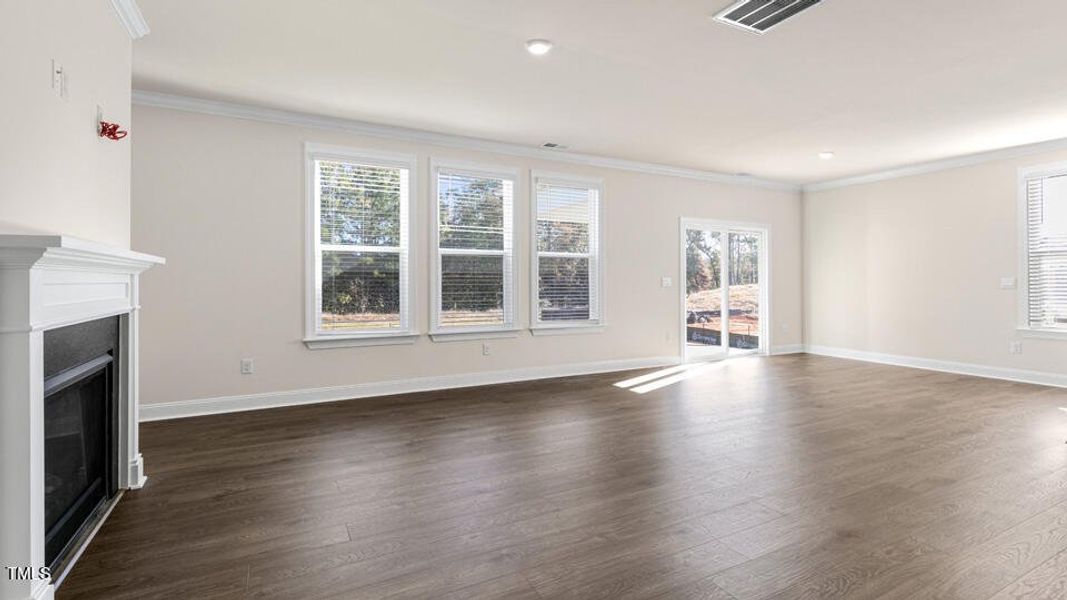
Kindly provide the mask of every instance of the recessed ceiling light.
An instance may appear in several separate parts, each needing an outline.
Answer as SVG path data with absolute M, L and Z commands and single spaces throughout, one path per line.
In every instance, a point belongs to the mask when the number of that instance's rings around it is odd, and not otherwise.
M 553 48 L 553 44 L 551 41 L 543 39 L 531 39 L 526 42 L 525 46 L 528 52 L 534 55 L 539 56 L 545 55 Z
M 834 159 L 835 153 L 831 151 L 825 151 L 817 153 L 820 159 L 827 160 Z

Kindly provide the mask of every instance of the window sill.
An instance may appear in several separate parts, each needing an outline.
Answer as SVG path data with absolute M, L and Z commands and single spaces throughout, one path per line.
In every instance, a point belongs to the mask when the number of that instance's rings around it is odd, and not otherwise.
M 575 324 L 546 326 L 544 325 L 532 327 L 530 330 L 533 335 L 538 336 L 567 335 L 600 333 L 604 331 L 605 327 L 601 322 L 596 324 Z
M 513 338 L 519 336 L 520 329 L 493 329 L 495 330 L 471 331 L 436 331 L 429 334 L 432 341 L 437 342 L 451 342 L 483 339 L 506 338 Z
M 389 333 L 388 334 L 354 335 L 318 336 L 305 338 L 303 341 L 307 348 L 312 350 L 355 347 L 414 344 L 420 335 L 409 333 Z
M 1067 340 L 1067 329 L 1063 330 L 1042 329 L 1022 328 L 1018 328 L 1017 331 L 1020 337 L 1029 338 L 1063 340 Z

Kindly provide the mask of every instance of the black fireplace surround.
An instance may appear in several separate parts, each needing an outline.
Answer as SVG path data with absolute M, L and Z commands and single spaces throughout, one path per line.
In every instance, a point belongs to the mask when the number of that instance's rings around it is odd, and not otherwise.
M 119 317 L 111 317 L 44 332 L 45 508 L 45 557 L 54 574 L 66 563 L 79 541 L 100 518 L 109 501 L 117 492 L 117 429 L 119 337 L 120 326 Z

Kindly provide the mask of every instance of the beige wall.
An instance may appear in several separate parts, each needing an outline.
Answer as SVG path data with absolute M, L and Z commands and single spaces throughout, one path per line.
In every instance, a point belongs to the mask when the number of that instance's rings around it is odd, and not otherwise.
M 42 232 L 66 234 L 123 247 L 129 246 L 130 139 L 115 143 L 96 136 L 96 107 L 101 105 L 106 119 L 130 126 L 131 39 L 106 0 L 4 0 L 0 29 L 0 72 L 3 76 L 0 108 L 0 233 Z M 54 58 L 67 72 L 68 96 L 60 99 L 52 92 L 51 65 Z
M 1020 338 L 1016 332 L 1016 290 L 1000 290 L 1001 277 L 1022 277 L 1017 265 L 1017 174 L 1018 168 L 1067 160 L 1067 151 L 999 161 L 933 173 L 804 194 L 804 303 L 806 344 L 1005 368 L 1067 373 L 1067 341 Z M 1022 340 L 1023 354 L 1009 355 L 1010 342 Z
M 571 165 L 357 137 L 350 134 L 194 114 L 158 108 L 136 107 L 133 180 L 133 245 L 139 250 L 167 257 L 167 265 L 144 274 L 142 294 L 142 404 L 342 385 L 416 377 L 634 358 L 677 356 L 679 347 L 679 217 L 684 216 L 763 222 L 772 227 L 773 346 L 799 344 L 801 319 L 800 198 L 797 193 Z M 415 243 L 416 318 L 421 332 L 427 329 L 427 173 L 429 156 L 604 177 L 606 326 L 603 333 L 490 340 L 493 354 L 482 357 L 480 341 L 434 343 L 424 336 L 414 345 L 310 351 L 303 344 L 304 221 L 303 144 L 307 141 L 419 154 L 420 170 Z M 516 207 L 519 278 L 517 314 L 520 323 L 527 320 L 528 206 L 522 184 Z M 256 358 L 256 374 L 239 374 L 241 357 Z M 660 288 L 662 276 L 674 277 L 675 288 Z

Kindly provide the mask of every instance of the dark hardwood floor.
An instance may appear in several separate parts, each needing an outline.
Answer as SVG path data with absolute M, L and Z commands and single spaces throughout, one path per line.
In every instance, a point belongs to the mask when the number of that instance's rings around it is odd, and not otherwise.
M 609 599 L 1043 598 L 1067 598 L 1067 411 L 1067 390 L 809 356 L 739 359 L 705 366 L 692 377 L 643 394 L 612 385 L 642 373 L 610 374 L 151 423 L 141 429 L 149 479 L 144 490 L 127 493 L 57 594 L 60 600 L 91 598 L 406 598 Z

